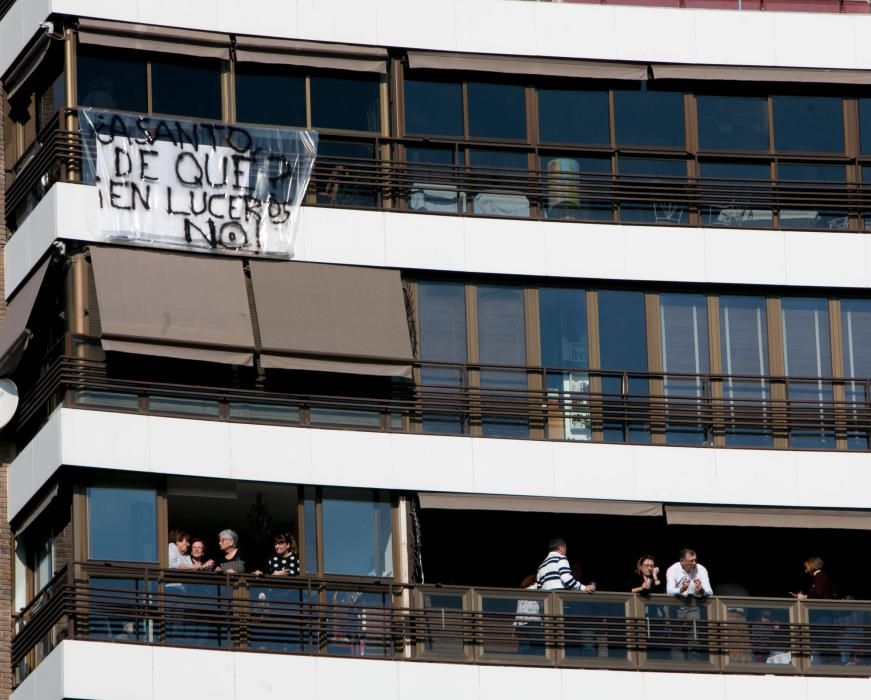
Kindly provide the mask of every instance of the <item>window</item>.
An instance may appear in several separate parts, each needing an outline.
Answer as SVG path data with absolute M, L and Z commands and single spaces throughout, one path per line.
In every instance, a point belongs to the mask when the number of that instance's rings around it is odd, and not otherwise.
M 469 155 L 476 186 L 479 191 L 472 198 L 473 209 L 475 213 L 494 216 L 528 217 L 530 213 L 530 203 L 528 197 L 521 192 L 525 189 L 528 167 L 528 158 L 525 152 L 472 149 Z
M 774 122 L 775 147 L 777 151 L 790 151 L 844 153 L 844 129 L 843 100 L 839 97 L 816 96 L 776 95 L 772 97 Z
M 525 91 L 522 86 L 505 84 L 469 82 L 467 86 L 469 108 L 469 134 L 473 137 L 516 139 L 526 139 Z
M 160 59 L 151 62 L 152 97 L 152 108 L 155 113 L 181 115 L 211 120 L 222 120 L 221 100 L 221 80 L 220 65 L 217 61 L 193 60 L 182 62 Z
M 241 122 L 297 127 L 305 127 L 307 123 L 305 77 L 275 68 L 256 64 L 242 64 L 236 67 L 235 81 L 236 119 Z
M 842 188 L 845 182 L 845 168 L 841 166 L 813 164 L 782 163 L 778 165 L 778 178 L 784 186 L 795 190 L 792 200 L 798 203 L 819 193 L 820 190 Z M 846 229 L 848 224 L 848 214 L 846 210 L 823 205 L 815 208 L 805 208 L 791 204 L 780 209 L 780 224 L 782 228 L 836 229 Z
M 378 194 L 374 187 L 359 183 L 359 174 L 366 171 L 367 161 L 371 163 L 375 156 L 375 146 L 372 142 L 344 141 L 321 138 L 318 144 L 318 158 L 328 173 L 326 180 L 318 185 L 317 202 L 341 206 L 376 206 L 378 199 Z
M 147 84 L 147 62 L 143 54 L 133 52 L 117 51 L 107 52 L 80 45 L 77 56 L 77 66 L 78 104 L 82 106 L 144 113 L 148 113 Z
M 158 562 L 157 538 L 157 497 L 154 489 L 143 489 L 99 486 L 87 488 L 88 508 L 88 553 L 89 559 L 142 562 Z
M 768 379 L 768 337 L 766 303 L 765 297 L 720 295 L 719 300 L 720 332 L 720 353 L 722 372 L 728 376 L 723 387 L 724 398 L 731 411 L 729 421 L 726 427 L 726 444 L 736 446 L 772 446 L 772 433 L 765 427 L 770 418 L 769 412 L 758 408 L 771 400 L 771 391 Z M 745 379 L 756 375 L 759 379 Z
M 704 150 L 749 151 L 769 151 L 768 102 L 765 96 L 698 95 L 697 101 L 699 149 Z
M 859 116 L 860 142 L 860 154 L 871 154 L 871 98 L 858 98 Z
M 366 576 L 393 577 L 393 557 L 392 520 L 390 504 L 383 495 L 367 495 L 350 489 L 324 488 L 322 496 L 324 573 Z
M 380 99 L 380 82 L 377 77 L 359 76 L 316 75 L 311 77 L 311 113 L 312 127 L 343 130 L 379 132 L 381 128 Z
M 556 89 L 541 88 L 538 92 L 539 104 L 539 127 L 541 142 L 608 145 L 610 141 L 608 90 Z
M 463 132 L 462 88 L 459 83 L 427 81 L 408 79 L 404 85 L 405 115 L 405 131 L 409 134 L 462 137 Z
M 841 313 L 842 357 L 845 378 L 871 378 L 871 300 L 863 299 L 845 299 L 840 301 Z M 865 382 L 850 382 L 845 385 L 845 400 L 856 404 L 857 410 L 850 411 L 854 420 L 861 420 L 858 409 L 869 401 L 868 386 Z M 848 446 L 853 449 L 867 449 L 869 446 L 867 430 L 853 429 L 848 432 Z
M 611 166 L 610 157 L 580 157 L 577 153 L 565 156 L 541 156 L 541 169 L 546 173 L 545 206 L 545 217 L 553 219 L 573 219 L 593 221 L 609 221 L 613 219 L 613 208 L 610 200 Z
M 702 180 L 702 221 L 706 225 L 737 227 L 766 228 L 772 226 L 772 210 L 748 202 L 744 193 L 749 192 L 758 200 L 764 201 L 770 198 L 771 191 L 770 180 L 770 167 L 768 163 L 753 163 L 734 161 L 701 162 L 699 166 Z
M 618 162 L 620 179 L 627 189 L 632 188 L 647 196 L 654 196 L 654 202 L 647 199 L 640 201 L 620 201 L 620 221 L 639 223 L 654 223 L 666 225 L 685 224 L 687 220 L 687 206 L 680 201 L 686 175 L 686 165 L 685 161 L 647 158 L 627 158 L 621 157 Z M 626 199 L 632 199 L 628 194 Z
M 670 147 L 680 148 L 685 146 L 684 105 L 684 93 L 651 89 L 645 83 L 641 83 L 638 87 L 614 89 L 614 111 L 616 144 L 623 145 Z

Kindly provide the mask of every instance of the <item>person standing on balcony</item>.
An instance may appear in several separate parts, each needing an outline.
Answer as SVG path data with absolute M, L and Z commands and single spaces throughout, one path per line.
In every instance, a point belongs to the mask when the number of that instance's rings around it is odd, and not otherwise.
M 169 533 L 168 558 L 169 569 L 190 569 L 194 567 L 189 553 L 190 547 L 190 535 L 182 530 L 174 529 Z
M 707 569 L 697 561 L 697 554 L 693 549 L 685 548 L 680 551 L 680 560 L 669 567 L 666 573 L 666 593 L 684 601 L 683 605 L 671 607 L 668 613 L 684 623 L 673 623 L 673 633 L 678 642 L 678 646 L 672 648 L 672 657 L 677 660 L 698 661 L 705 661 L 709 658 L 706 646 L 707 627 L 696 623 L 707 621 L 707 610 L 702 601 L 713 594 Z
M 668 569 L 666 575 L 666 591 L 668 595 L 675 596 L 687 600 L 694 598 L 702 598 L 713 595 L 708 572 L 706 568 L 697 562 L 697 554 L 693 549 L 685 548 L 680 551 L 681 558 Z
M 220 531 L 218 539 L 218 544 L 221 554 L 217 556 L 215 564 L 215 570 L 225 573 L 245 573 L 246 567 L 244 559 L 238 547 L 238 536 L 236 532 L 229 529 Z
M 576 580 L 572 573 L 570 565 L 566 557 L 567 546 L 563 539 L 557 538 L 551 540 L 548 554 L 539 566 L 536 579 L 538 587 L 543 590 L 555 590 L 564 589 L 585 591 L 591 594 L 596 590 L 595 583 L 585 585 Z

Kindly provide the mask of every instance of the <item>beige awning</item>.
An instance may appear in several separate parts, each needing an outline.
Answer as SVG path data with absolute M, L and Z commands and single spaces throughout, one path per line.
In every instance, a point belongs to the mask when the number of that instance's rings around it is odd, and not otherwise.
M 167 27 L 92 19 L 81 19 L 78 28 L 79 43 L 113 48 L 176 54 L 201 58 L 214 58 L 230 60 L 230 37 L 226 34 Z
M 651 69 L 654 79 L 774 82 L 843 84 L 871 84 L 871 71 L 815 68 L 768 67 L 756 66 L 732 66 L 691 64 L 652 64 Z
M 0 328 L 0 378 L 10 375 L 17 367 L 31 334 L 27 327 L 38 295 L 43 283 L 51 259 L 49 256 L 31 275 L 27 282 L 22 285 L 8 302 L 5 318 L 3 324 Z
M 93 267 L 102 331 L 101 339 L 104 350 L 249 366 L 253 365 L 254 339 L 242 260 L 199 254 L 181 254 L 122 248 L 91 247 L 90 252 Z
M 871 530 L 871 511 L 818 509 L 709 506 L 666 505 L 667 524 L 672 525 L 699 525 L 793 528 Z
M 525 496 L 490 495 L 430 492 L 421 492 L 419 497 L 421 508 L 460 510 L 486 510 L 559 513 L 568 514 L 589 514 L 650 517 L 662 516 L 662 504 L 657 502 L 645 502 L 589 499 L 553 498 Z
M 13 63 L 2 79 L 7 100 L 13 100 L 16 94 L 27 82 L 40 66 L 51 46 L 51 38 L 41 28 L 38 35 L 31 42 L 19 59 Z
M 311 263 L 254 260 L 250 263 L 261 341 L 261 363 L 263 367 L 386 376 L 410 377 L 413 358 L 400 274 L 395 270 Z
M 630 63 L 575 60 L 535 57 L 529 57 L 420 51 L 408 51 L 408 65 L 412 69 L 449 70 L 544 76 L 567 78 L 584 78 L 639 81 L 647 78 L 648 68 L 646 63 Z
M 246 36 L 239 36 L 236 40 L 235 50 L 237 62 L 291 65 L 315 68 L 381 73 L 386 73 L 388 53 L 386 49 L 379 47 L 362 46 L 293 40 L 270 39 Z

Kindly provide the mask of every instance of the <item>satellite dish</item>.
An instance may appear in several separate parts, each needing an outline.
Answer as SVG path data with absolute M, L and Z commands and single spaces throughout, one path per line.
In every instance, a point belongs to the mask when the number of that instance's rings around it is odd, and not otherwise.
M 5 427 L 11 420 L 16 412 L 19 401 L 18 389 L 15 383 L 11 379 L 3 378 L 0 381 L 0 428 Z

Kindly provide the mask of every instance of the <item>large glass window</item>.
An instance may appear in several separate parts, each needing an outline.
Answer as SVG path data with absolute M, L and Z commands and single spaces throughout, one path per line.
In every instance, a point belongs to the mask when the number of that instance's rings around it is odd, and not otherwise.
M 604 424 L 604 436 L 606 440 L 615 441 L 645 442 L 649 441 L 649 426 L 647 422 L 633 419 L 633 414 L 647 412 L 648 378 L 637 375 L 648 371 L 646 318 L 644 292 L 621 290 L 599 290 L 598 295 L 600 362 L 604 374 L 601 381 L 607 419 Z
M 818 96 L 776 95 L 772 97 L 775 144 L 776 151 L 792 151 L 842 153 L 844 149 L 843 99 L 839 97 Z
M 464 212 L 466 208 L 467 197 L 466 192 L 458 189 L 451 178 L 457 171 L 453 166 L 462 164 L 462 153 L 449 146 L 445 147 L 427 147 L 406 147 L 407 172 L 409 179 L 409 206 L 412 210 L 449 213 Z
M 472 137 L 515 139 L 526 139 L 526 129 L 525 90 L 523 86 L 506 84 L 469 82 L 467 86 L 469 122 L 469 132 Z
M 221 102 L 221 77 L 219 64 L 214 61 L 199 61 L 189 60 L 183 63 L 165 60 L 153 60 L 151 64 L 152 96 L 153 111 L 157 113 L 186 116 L 219 121 L 222 117 Z
M 726 443 L 730 445 L 753 446 L 770 446 L 772 442 L 771 431 L 766 427 L 770 422 L 770 412 L 766 405 L 772 400 L 768 378 L 768 339 L 766 303 L 765 297 L 721 295 L 719 299 L 720 333 L 720 353 L 722 372 L 728 376 L 723 385 L 723 397 L 730 411 L 726 429 Z
M 871 299 L 843 299 L 841 303 L 841 321 L 842 355 L 845 376 L 851 378 L 871 378 Z M 855 408 L 850 411 L 850 418 L 855 421 L 861 421 L 862 410 L 870 399 L 868 382 L 848 382 L 845 387 L 845 400 L 854 404 Z M 867 430 L 856 428 L 848 431 L 848 446 L 853 449 L 867 449 L 869 445 Z
M 623 88 L 614 90 L 614 112 L 616 141 L 618 145 L 655 146 L 664 147 L 685 147 L 684 104 L 684 93 L 650 89 L 644 82 L 636 88 Z
M 812 208 L 801 207 L 799 203 L 808 198 L 819 196 L 820 190 L 844 188 L 845 178 L 845 168 L 841 166 L 812 164 L 808 163 L 780 163 L 778 167 L 778 179 L 795 204 L 784 205 L 780 211 L 780 228 L 832 229 L 837 230 L 848 228 L 848 212 L 831 205 Z M 836 193 L 828 193 L 829 198 Z
M 608 92 L 604 90 L 558 89 L 548 89 L 542 88 L 538 90 L 539 106 L 539 123 L 540 141 L 545 142 L 606 145 L 610 143 Z
M 521 287 L 490 285 L 478 285 L 477 290 L 477 303 L 479 360 L 482 365 L 510 365 L 521 367 L 526 365 L 526 342 L 524 293 Z M 526 371 L 518 369 L 483 368 L 480 374 L 483 406 L 482 429 L 486 436 L 527 436 L 528 424 L 524 416 L 528 386 Z
M 470 163 L 474 177 L 475 186 L 478 191 L 472 198 L 473 209 L 475 213 L 491 216 L 529 217 L 530 212 L 530 203 L 528 197 L 522 193 L 527 187 L 528 156 L 521 151 L 506 151 L 474 149 L 469 152 Z
M 627 190 L 631 189 L 645 198 L 632 202 L 632 195 L 626 194 L 626 200 L 620 202 L 620 219 L 625 222 L 673 225 L 687 223 L 687 206 L 678 199 L 686 183 L 686 162 L 679 160 L 621 157 L 618 161 L 618 170 L 621 182 Z
M 343 77 L 323 75 L 312 76 L 310 83 L 311 97 L 311 119 L 313 128 L 322 128 L 376 132 L 380 131 L 381 125 L 380 102 L 380 83 L 378 77 Z
M 541 156 L 541 169 L 546 173 L 545 214 L 550 219 L 571 219 L 601 221 L 609 221 L 613 219 L 613 208 L 611 200 L 611 160 L 606 157 L 583 157 L 574 154 L 567 156 Z
M 375 154 L 374 144 L 368 142 L 344 141 L 321 138 L 318 144 L 318 157 L 323 165 L 329 163 L 329 175 L 317 191 L 317 202 L 342 206 L 374 206 L 377 202 L 377 191 L 370 185 L 360 184 L 359 172 L 370 166 Z
M 235 76 L 236 119 L 241 122 L 298 127 L 306 127 L 306 102 L 305 77 L 301 75 L 294 75 L 280 69 L 259 65 L 242 64 L 237 66 Z
M 687 375 L 703 375 L 709 372 L 709 358 L 707 300 L 703 294 L 660 294 L 661 353 L 664 376 L 663 389 L 668 398 L 669 414 L 666 435 L 667 442 L 673 444 L 704 444 L 709 438 L 703 425 L 698 419 L 710 391 L 705 378 L 682 376 Z
M 586 296 L 585 290 L 543 287 L 539 291 L 539 305 L 541 356 L 542 365 L 548 369 L 546 377 L 549 404 L 555 407 L 555 419 L 548 418 L 548 436 L 577 440 L 591 440 L 589 409 L 589 374 L 580 370 L 589 367 L 587 325 Z
M 404 84 L 405 120 L 405 131 L 409 134 L 449 136 L 463 136 L 462 89 L 460 83 L 440 82 L 408 79 Z
M 157 499 L 155 490 L 147 489 L 97 486 L 87 488 L 89 559 L 142 562 L 156 562 L 158 558 L 157 537 Z
M 871 154 L 871 98 L 858 98 L 859 114 L 860 140 L 860 153 L 865 154 Z
M 465 368 L 431 363 L 453 363 L 464 364 L 467 360 L 466 316 L 465 301 L 465 285 L 461 283 L 421 281 L 418 285 L 420 356 L 422 361 L 421 382 L 425 387 L 424 391 L 436 397 L 441 393 L 445 395 L 445 403 L 450 403 L 449 397 L 465 383 Z M 443 412 L 424 414 L 423 427 L 426 432 L 462 433 L 464 426 L 462 414 L 452 412 L 448 405 Z
M 706 225 L 759 228 L 768 228 L 772 226 L 772 210 L 755 203 L 771 201 L 770 166 L 766 163 L 753 163 L 734 161 L 700 162 L 702 201 L 702 221 Z M 749 202 L 746 193 L 750 193 L 753 197 Z
M 788 383 L 789 405 L 793 424 L 804 422 L 814 424 L 831 424 L 832 386 L 830 380 L 832 369 L 829 328 L 828 301 L 823 298 L 786 297 L 782 301 L 782 328 L 784 343 L 784 366 L 786 375 L 791 378 Z M 831 428 L 798 428 L 791 429 L 790 444 L 794 447 L 834 447 L 834 434 Z
M 350 489 L 324 488 L 322 497 L 324 573 L 366 576 L 393 577 L 392 524 L 390 503 L 371 494 L 364 494 Z
M 77 55 L 77 65 L 78 105 L 114 110 L 121 110 L 142 113 L 148 112 L 147 89 L 147 71 L 145 59 L 139 54 L 121 51 L 114 51 L 110 54 L 87 47 L 80 46 Z
M 703 150 L 756 151 L 769 151 L 768 107 L 768 100 L 765 96 L 699 95 L 697 100 L 699 148 Z

